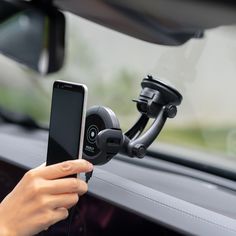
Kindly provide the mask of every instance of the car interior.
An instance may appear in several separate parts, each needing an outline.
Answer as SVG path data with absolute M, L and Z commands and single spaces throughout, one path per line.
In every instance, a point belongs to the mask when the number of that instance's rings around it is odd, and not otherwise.
M 122 0 L 35 0 L 29 1 L 17 0 L 13 1 L 3 0 L 0 4 L 0 90 L 0 168 L 0 202 L 11 191 L 27 171 L 40 165 L 46 161 L 49 129 L 48 130 L 52 84 L 57 79 L 86 83 L 89 92 L 88 99 L 87 122 L 95 122 L 94 114 L 100 115 L 94 107 L 105 106 L 117 113 L 117 124 L 109 123 L 109 110 L 104 119 L 103 135 L 98 135 L 96 144 L 99 148 L 96 155 L 91 155 L 84 145 L 83 158 L 94 163 L 95 168 L 88 182 L 89 190 L 71 211 L 69 218 L 54 225 L 37 235 L 45 236 L 59 235 L 132 235 L 136 234 L 165 235 L 236 235 L 236 169 L 235 76 L 236 5 L 234 1 L 187 0 L 148 0 L 144 1 Z

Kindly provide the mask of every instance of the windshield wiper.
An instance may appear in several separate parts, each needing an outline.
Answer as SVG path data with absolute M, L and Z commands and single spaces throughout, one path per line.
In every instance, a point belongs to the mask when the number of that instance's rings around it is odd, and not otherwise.
M 24 114 L 11 111 L 10 111 L 7 109 L 0 107 L 0 119 L 5 122 L 8 123 L 12 124 L 16 124 L 23 127 L 30 129 L 41 129 L 48 130 L 48 128 L 46 127 L 44 127 L 38 124 L 31 116 Z

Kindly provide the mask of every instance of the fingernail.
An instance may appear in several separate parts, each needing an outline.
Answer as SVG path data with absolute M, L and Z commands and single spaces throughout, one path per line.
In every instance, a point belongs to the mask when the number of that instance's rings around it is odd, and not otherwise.
M 93 164 L 92 164 L 88 162 L 88 170 L 91 171 L 93 170 Z

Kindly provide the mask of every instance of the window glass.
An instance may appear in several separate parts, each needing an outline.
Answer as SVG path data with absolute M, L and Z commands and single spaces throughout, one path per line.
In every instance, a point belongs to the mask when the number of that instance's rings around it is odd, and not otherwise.
M 40 123 L 48 124 L 50 108 L 52 85 L 54 80 L 58 79 L 84 83 L 89 87 L 89 106 L 96 105 L 102 105 L 110 107 L 116 114 L 124 131 L 132 125 L 138 117 L 136 107 L 132 100 L 138 97 L 140 90 L 140 83 L 148 73 L 159 79 L 168 81 L 176 87 L 183 95 L 183 102 L 179 108 L 176 118 L 168 120 L 162 132 L 156 141 L 217 153 L 223 156 L 236 157 L 236 95 L 235 91 L 236 85 L 236 26 L 221 27 L 206 31 L 204 39 L 194 39 L 181 46 L 175 47 L 162 46 L 149 43 L 136 39 L 95 24 L 71 14 L 66 14 L 67 20 L 67 54 L 64 68 L 58 73 L 46 77 L 42 77 L 2 56 L 0 56 L 1 73 L 0 78 L 0 105 L 15 111 L 29 114 Z

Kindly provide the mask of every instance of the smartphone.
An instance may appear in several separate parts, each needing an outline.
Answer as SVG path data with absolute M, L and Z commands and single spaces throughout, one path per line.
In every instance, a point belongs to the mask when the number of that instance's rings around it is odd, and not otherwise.
M 82 84 L 73 83 L 62 81 L 56 80 L 53 85 L 53 89 L 50 120 L 49 133 L 46 165 L 50 165 L 69 160 L 77 159 L 82 158 L 83 144 L 85 123 L 86 115 L 87 93 L 87 87 Z

